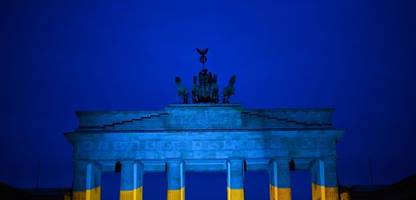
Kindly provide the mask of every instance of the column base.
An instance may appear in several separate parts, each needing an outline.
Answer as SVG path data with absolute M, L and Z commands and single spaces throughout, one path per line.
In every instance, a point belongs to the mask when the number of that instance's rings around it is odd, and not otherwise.
M 227 200 L 244 200 L 244 189 L 232 189 L 228 187 L 227 188 Z
M 100 200 L 101 191 L 100 187 L 95 187 L 97 188 L 90 189 L 83 191 L 74 191 L 73 194 L 73 200 Z
M 141 187 L 131 190 L 121 190 L 120 193 L 120 200 L 142 200 L 142 193 L 143 187 Z
M 312 184 L 312 199 L 315 200 L 337 200 L 339 199 L 338 194 L 338 188 L 336 187 L 331 187 L 323 186 L 316 184 Z
M 272 185 L 269 185 L 270 199 L 271 200 L 291 200 L 291 190 L 290 188 L 286 188 L 276 187 Z
M 185 188 L 180 188 L 182 189 L 174 190 L 168 190 L 167 195 L 167 200 L 185 200 Z

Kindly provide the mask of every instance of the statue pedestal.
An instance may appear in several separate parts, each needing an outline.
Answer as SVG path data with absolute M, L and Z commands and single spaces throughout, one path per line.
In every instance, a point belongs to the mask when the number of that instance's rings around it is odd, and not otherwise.
M 181 129 L 237 129 L 241 128 L 241 113 L 242 109 L 239 104 L 175 104 L 167 107 L 166 110 L 170 117 L 169 123 L 171 127 Z

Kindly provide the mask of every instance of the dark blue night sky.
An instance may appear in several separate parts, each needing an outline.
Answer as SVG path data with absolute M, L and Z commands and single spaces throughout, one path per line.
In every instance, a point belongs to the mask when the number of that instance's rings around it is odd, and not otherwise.
M 367 184 L 389 184 L 416 173 L 416 129 L 415 125 L 416 101 L 416 8 L 415 1 L 361 0 L 335 1 L 331 0 L 231 1 L 140 1 L 136 0 L 112 2 L 104 1 L 66 1 L 44 0 L 38 1 L 8 0 L 0 3 L 0 81 L 1 93 L 0 170 L 0 181 L 19 187 L 36 187 L 36 173 L 39 169 L 39 187 L 70 187 L 72 179 L 71 147 L 62 134 L 78 127 L 74 110 L 118 110 L 163 109 L 165 105 L 176 102 L 175 75 L 179 75 L 190 87 L 193 75 L 199 71 L 198 55 L 194 52 L 194 47 L 209 47 L 207 67 L 218 74 L 220 85 L 224 86 L 232 74 L 237 74 L 236 93 L 232 101 L 251 108 L 292 107 L 335 107 L 335 127 L 346 129 L 346 133 L 338 145 L 338 170 L 340 183 L 344 185 Z M 226 174 L 198 174 L 186 174 L 187 199 L 211 199 L 226 198 Z M 267 199 L 268 185 L 267 173 L 250 173 L 246 177 L 246 199 Z M 144 179 L 144 199 L 164 199 L 166 183 L 163 174 L 147 174 Z M 310 196 L 310 178 L 307 172 L 292 173 L 293 199 L 303 199 Z M 111 199 L 118 191 L 117 174 L 105 174 L 103 181 L 104 199 Z

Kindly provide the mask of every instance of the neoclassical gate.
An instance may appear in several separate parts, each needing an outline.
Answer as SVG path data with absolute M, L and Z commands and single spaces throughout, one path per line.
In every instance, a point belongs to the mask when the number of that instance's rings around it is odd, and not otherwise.
M 73 146 L 74 183 L 73 188 L 73 200 L 100 200 L 100 181 L 102 172 L 113 171 L 117 162 L 121 163 L 121 177 L 120 200 L 141 200 L 143 192 L 143 174 L 147 172 L 165 172 L 167 176 L 167 200 L 185 200 L 185 172 L 227 171 L 227 200 L 244 200 L 244 172 L 248 170 L 265 170 L 269 172 L 270 200 L 284 200 L 291 199 L 290 170 L 301 169 L 311 170 L 313 199 L 338 199 L 336 167 L 336 143 L 343 133 L 332 126 L 333 109 L 243 109 L 239 104 L 173 104 L 160 111 L 112 111 L 104 112 L 82 111 L 76 113 L 79 120 L 79 128 L 65 135 Z

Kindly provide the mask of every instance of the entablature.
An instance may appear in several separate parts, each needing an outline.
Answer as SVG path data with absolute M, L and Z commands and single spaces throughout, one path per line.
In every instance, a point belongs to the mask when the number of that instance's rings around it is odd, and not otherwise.
M 120 160 L 142 160 L 153 164 L 171 159 L 181 159 L 190 163 L 190 169 L 210 170 L 204 165 L 210 163 L 214 166 L 213 170 L 221 169 L 218 163 L 224 162 L 228 159 L 233 158 L 240 158 L 246 160 L 250 163 L 251 169 L 261 169 L 264 164 L 255 161 L 267 160 L 275 158 L 281 158 L 306 160 L 310 160 L 319 157 L 336 155 L 335 144 L 344 131 L 338 130 L 284 130 L 252 131 L 248 130 L 244 131 L 215 131 L 158 131 L 141 133 L 139 132 L 74 132 L 66 135 L 74 146 L 74 160 L 91 160 L 102 161 L 109 160 L 113 162 Z M 205 161 L 218 161 L 217 164 Z M 205 163 L 200 165 L 197 163 Z

